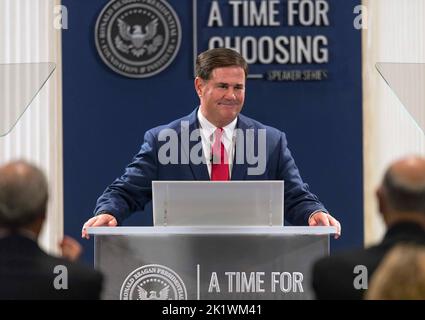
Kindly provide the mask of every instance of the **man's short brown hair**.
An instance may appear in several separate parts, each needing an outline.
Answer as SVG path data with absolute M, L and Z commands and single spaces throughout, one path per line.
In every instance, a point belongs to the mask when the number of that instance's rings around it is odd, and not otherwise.
M 245 79 L 248 74 L 248 66 L 244 58 L 238 52 L 231 49 L 223 48 L 215 48 L 203 52 L 199 54 L 196 60 L 196 76 L 200 78 L 205 80 L 209 80 L 211 76 L 212 71 L 217 68 L 237 66 L 242 68 L 245 73 Z

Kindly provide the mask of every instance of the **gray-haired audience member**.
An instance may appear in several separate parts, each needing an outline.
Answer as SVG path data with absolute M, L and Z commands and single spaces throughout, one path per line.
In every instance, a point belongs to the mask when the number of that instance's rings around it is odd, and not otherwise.
M 383 258 L 393 247 L 401 243 L 425 244 L 425 158 L 417 156 L 410 156 L 394 162 L 386 172 L 382 183 L 377 192 L 377 196 L 379 203 L 379 210 L 387 227 L 387 231 L 383 240 L 378 245 L 365 249 L 361 249 L 323 258 L 316 263 L 313 270 L 313 285 L 317 299 L 362 299 L 368 286 L 368 281 Z
M 24 161 L 16 161 L 0 167 L 0 299 L 99 299 L 102 283 L 102 277 L 100 273 L 89 268 L 70 261 L 77 258 L 80 248 L 75 240 L 66 237 L 61 244 L 63 255 L 69 259 L 55 257 L 47 254 L 36 243 L 46 217 L 48 194 L 48 188 L 45 176 L 39 169 Z

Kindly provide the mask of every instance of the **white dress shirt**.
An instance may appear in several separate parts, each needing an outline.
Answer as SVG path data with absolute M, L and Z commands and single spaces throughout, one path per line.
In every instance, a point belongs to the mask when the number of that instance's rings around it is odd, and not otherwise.
M 198 108 L 197 117 L 199 122 L 203 152 L 207 166 L 210 178 L 211 176 L 211 158 L 212 146 L 214 143 L 214 133 L 217 128 L 202 115 L 200 108 Z M 228 156 L 229 166 L 229 177 L 231 177 L 233 158 L 234 160 L 235 144 L 234 133 L 237 121 L 236 117 L 232 122 L 223 128 L 222 142 L 226 150 Z

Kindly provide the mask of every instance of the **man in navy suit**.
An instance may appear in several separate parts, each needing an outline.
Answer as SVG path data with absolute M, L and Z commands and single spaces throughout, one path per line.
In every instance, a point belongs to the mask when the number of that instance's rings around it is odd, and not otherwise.
M 141 210 L 151 200 L 152 192 L 151 184 L 153 180 L 285 180 L 285 219 L 293 225 L 328 226 L 336 226 L 338 231 L 336 236 L 340 236 L 341 228 L 340 223 L 328 213 L 316 196 L 309 191 L 308 185 L 303 182 L 288 147 L 285 134 L 277 129 L 267 126 L 240 114 L 244 102 L 245 92 L 245 84 L 248 72 L 247 63 L 239 53 L 229 49 L 219 48 L 205 51 L 198 56 L 196 63 L 195 89 L 200 99 L 200 106 L 189 115 L 164 126 L 157 127 L 146 132 L 141 150 L 127 167 L 124 174 L 110 185 L 98 200 L 94 216 L 83 225 L 82 236 L 88 238 L 86 228 L 93 226 L 116 226 L 133 212 Z

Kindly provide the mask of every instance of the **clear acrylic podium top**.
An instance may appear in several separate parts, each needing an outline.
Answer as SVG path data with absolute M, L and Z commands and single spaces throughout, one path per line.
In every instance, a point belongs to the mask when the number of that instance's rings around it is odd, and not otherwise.
M 376 64 L 376 68 L 391 89 L 397 96 L 412 118 L 421 130 L 425 133 L 425 63 L 380 63 L 382 62 Z
M 276 226 L 283 227 L 284 213 L 284 200 L 283 196 L 284 190 L 284 181 L 227 181 L 223 182 L 213 181 L 152 181 L 154 226 Z
M 5 64 L 0 64 L 0 137 L 9 133 L 43 86 L 51 76 L 55 69 L 55 63 L 27 63 Z

